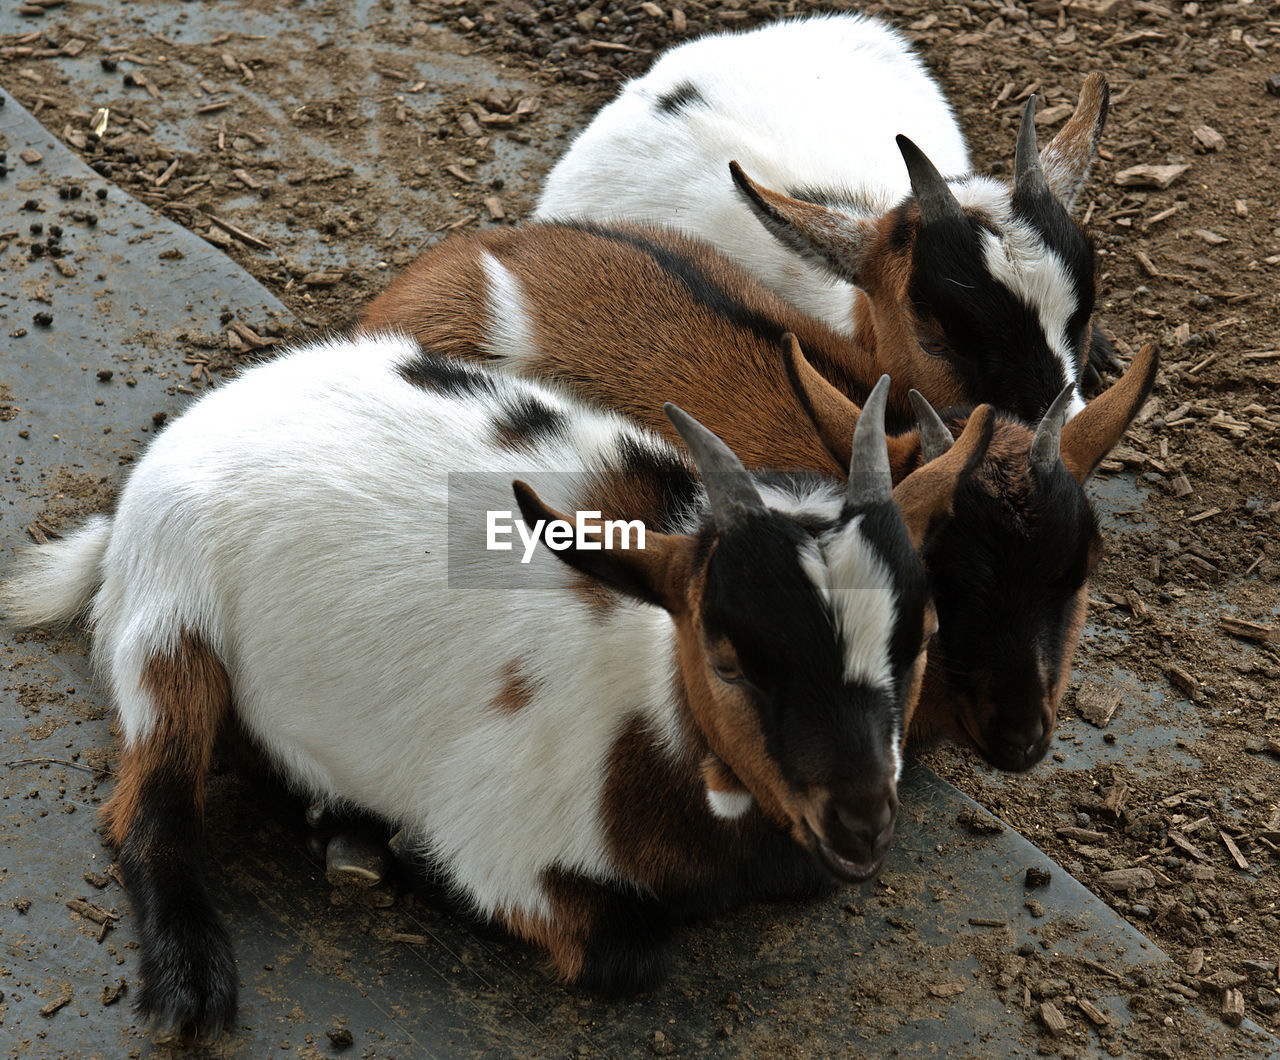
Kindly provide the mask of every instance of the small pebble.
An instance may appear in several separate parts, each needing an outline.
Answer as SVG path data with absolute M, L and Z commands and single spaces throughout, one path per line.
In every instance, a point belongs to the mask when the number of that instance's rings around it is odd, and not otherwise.
M 1265 81 L 1265 89 L 1269 95 L 1280 97 L 1280 74 L 1273 74 Z

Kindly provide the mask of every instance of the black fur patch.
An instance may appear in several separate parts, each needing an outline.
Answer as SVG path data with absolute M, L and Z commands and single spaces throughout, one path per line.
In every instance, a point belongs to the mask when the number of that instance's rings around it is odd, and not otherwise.
M 706 106 L 706 101 L 698 89 L 690 82 L 685 81 L 678 84 L 670 91 L 658 97 L 656 104 L 658 110 L 666 114 L 675 115 L 693 106 Z
M 994 729 L 1018 729 L 1037 718 L 1044 695 L 1037 656 L 1055 676 L 1063 659 L 1064 641 L 1076 593 L 1083 587 L 1101 546 L 1096 519 L 1083 490 L 1061 464 L 1047 474 L 1009 467 L 1007 463 L 985 465 L 956 492 L 954 517 L 927 550 L 924 561 L 931 572 L 940 631 L 931 649 L 930 663 L 946 675 L 952 699 L 963 704 L 979 697 L 995 703 Z
M 521 394 L 516 397 L 503 400 L 498 414 L 495 418 L 494 425 L 498 443 L 507 448 L 532 448 L 538 443 L 566 433 L 568 419 L 565 413 L 552 407 L 532 394 Z
M 238 980 L 230 939 L 204 886 L 201 863 L 201 825 L 189 785 L 174 781 L 156 782 L 145 794 L 119 853 L 119 864 L 138 918 L 141 983 L 135 1002 L 138 1011 L 160 1027 L 186 1038 L 216 1038 L 235 1014 Z
M 649 256 L 661 270 L 685 288 L 694 300 L 733 325 L 750 331 L 768 341 L 779 344 L 787 330 L 781 323 L 748 307 L 710 281 L 696 262 L 684 256 L 675 248 L 655 242 L 636 232 L 615 230 L 584 222 L 564 222 L 566 226 L 631 247 Z
M 473 395 L 494 395 L 496 391 L 492 379 L 482 371 L 454 358 L 445 357 L 423 350 L 398 366 L 398 372 L 406 381 L 423 389 L 458 397 Z

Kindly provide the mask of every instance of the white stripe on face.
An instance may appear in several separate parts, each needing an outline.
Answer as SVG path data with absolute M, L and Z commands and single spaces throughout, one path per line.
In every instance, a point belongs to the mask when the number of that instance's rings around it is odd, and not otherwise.
M 887 690 L 893 687 L 889 645 L 898 605 L 890 575 L 883 562 L 864 539 L 860 525 L 862 516 L 856 516 L 847 523 L 824 536 L 818 545 L 801 548 L 799 562 L 831 610 L 843 643 L 845 658 L 845 680 Z
M 985 264 L 991 275 L 1035 312 L 1049 348 L 1062 365 L 1064 385 L 1077 379 L 1077 369 L 1067 328 L 1070 319 L 1078 307 L 1078 296 L 1073 282 L 1061 260 L 1029 225 L 1014 221 L 1004 225 L 1000 236 L 984 230 L 981 234 Z M 1077 389 L 1074 394 L 1068 415 L 1073 416 L 1085 407 Z

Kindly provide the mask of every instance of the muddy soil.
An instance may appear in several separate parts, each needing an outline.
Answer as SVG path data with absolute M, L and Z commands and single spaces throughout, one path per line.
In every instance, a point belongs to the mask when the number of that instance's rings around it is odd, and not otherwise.
M 1154 340 L 1164 357 L 1154 397 L 1095 483 L 1112 523 L 1054 753 L 1026 776 L 996 775 L 963 749 L 937 748 L 925 761 L 1033 841 L 1160 945 L 1186 971 L 1136 1005 L 1202 1005 L 1216 1015 L 1226 988 L 1241 989 L 1249 1018 L 1280 1030 L 1280 542 L 1280 200 L 1280 3 L 1149 0 L 967 0 L 860 6 L 891 19 L 913 39 L 953 100 L 979 171 L 1007 174 L 1021 105 L 1033 90 L 1040 97 L 1042 139 L 1069 114 L 1085 74 L 1101 69 L 1111 81 L 1112 108 L 1100 158 L 1078 209 L 1099 250 L 1101 320 L 1123 354 Z M 575 128 L 664 47 L 706 30 L 753 25 L 817 7 L 793 3 L 501 3 L 388 0 L 358 4 L 362 28 L 344 35 L 326 28 L 341 21 L 338 3 L 287 6 L 288 33 L 266 33 L 280 6 L 266 0 L 224 4 L 223 31 L 185 27 L 184 5 L 141 2 L 55 5 L 0 40 L 0 81 L 103 175 L 228 252 L 314 328 L 338 329 L 423 247 L 451 232 L 519 222 L 530 214 L 540 180 Z M 195 390 L 278 342 L 248 321 L 231 321 L 216 347 L 188 351 Z M 502 75 L 485 84 L 425 80 L 405 55 L 429 57 L 437 70 L 483 55 Z M 1139 165 L 1186 166 L 1166 188 L 1121 186 L 1116 175 Z M 48 252 L 47 236 L 0 232 L 0 258 Z M 65 63 L 98 64 L 98 90 L 86 99 Z M 1109 872 L 1139 868 L 1138 884 L 1117 891 Z M 397 174 L 395 191 L 369 177 L 372 166 Z M 1118 701 L 1120 707 L 1100 727 L 1085 720 Z M 10 188 L 25 172 L 22 159 L 8 158 Z M 89 484 L 86 510 L 101 502 L 99 484 Z M 1154 1055 L 1174 1055 L 1154 1037 Z

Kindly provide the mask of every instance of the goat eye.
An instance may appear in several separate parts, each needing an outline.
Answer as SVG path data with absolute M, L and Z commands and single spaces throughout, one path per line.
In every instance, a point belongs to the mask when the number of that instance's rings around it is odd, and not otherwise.
M 728 683 L 734 683 L 743 679 L 742 671 L 738 665 L 731 663 L 722 663 L 718 662 L 713 664 L 713 668 L 717 676 L 722 680 Z
M 926 340 L 917 340 L 922 351 L 931 356 L 945 356 L 950 352 L 950 348 L 946 343 Z

